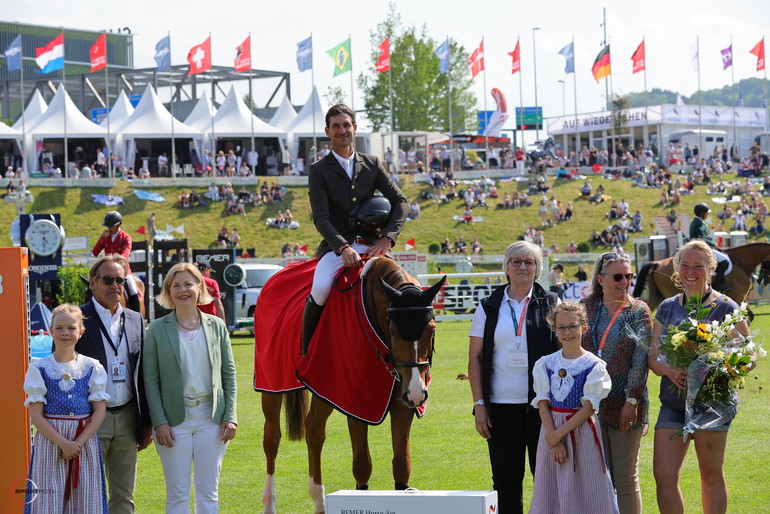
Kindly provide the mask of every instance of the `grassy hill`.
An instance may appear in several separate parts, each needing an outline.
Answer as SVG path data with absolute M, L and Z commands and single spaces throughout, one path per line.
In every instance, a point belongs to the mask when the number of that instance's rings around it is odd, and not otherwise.
M 312 224 L 306 187 L 288 187 L 285 201 L 262 207 L 249 208 L 247 216 L 229 216 L 224 214 L 224 203 L 211 203 L 202 207 L 182 209 L 173 206 L 183 188 L 168 188 L 152 189 L 167 198 L 163 204 L 138 200 L 128 182 L 121 182 L 113 189 L 93 188 L 29 188 L 36 200 L 27 206 L 27 213 L 60 213 L 68 236 L 88 236 L 90 245 L 95 242 L 102 230 L 101 223 L 104 213 L 113 209 L 94 203 L 91 194 L 121 195 L 125 204 L 117 208 L 124 216 L 123 228 L 136 240 L 144 238 L 136 230 L 145 224 L 151 212 L 157 212 L 156 228 L 163 230 L 168 224 L 175 227 L 184 224 L 186 236 L 194 248 L 205 248 L 213 245 L 221 226 L 236 227 L 242 236 L 242 248 L 255 248 L 257 257 L 279 257 L 281 247 L 285 242 L 307 244 L 312 253 L 320 239 Z M 538 226 L 538 198 L 534 198 L 534 205 L 517 210 L 495 209 L 497 200 L 490 199 L 488 208 L 474 208 L 474 215 L 483 217 L 485 221 L 468 225 L 452 220 L 452 216 L 463 213 L 463 203 L 458 200 L 450 204 L 441 204 L 419 198 L 421 193 L 432 189 L 426 184 L 415 184 L 410 176 L 402 177 L 401 186 L 410 202 L 416 199 L 422 208 L 421 219 L 407 222 L 396 250 L 404 250 L 403 242 L 415 238 L 417 251 L 427 253 L 430 243 L 440 243 L 446 236 L 453 242 L 461 235 L 469 242 L 478 236 L 487 254 L 500 254 L 531 225 Z M 578 188 L 583 182 L 549 179 L 552 194 L 563 203 L 573 201 L 574 218 L 545 229 L 545 245 L 557 244 L 563 251 L 571 240 L 579 243 L 587 240 L 593 228 L 602 229 L 609 224 L 606 214 L 612 199 L 626 198 L 632 213 L 639 208 L 644 216 L 644 235 L 651 235 L 650 223 L 654 217 L 667 214 L 670 209 L 660 205 L 660 191 L 632 187 L 631 182 L 595 176 L 589 178 L 595 190 L 602 183 L 609 201 L 598 205 L 579 199 Z M 0 202 L 0 245 L 10 245 L 9 228 L 15 216 L 15 204 Z M 265 221 L 288 207 L 300 225 L 298 230 L 267 228 Z M 705 194 L 705 186 L 697 186 L 695 195 L 683 196 L 676 212 L 690 215 L 696 202 L 705 201 L 718 211 Z M 500 195 L 515 190 L 526 191 L 526 183 L 497 182 Z M 628 243 L 624 248 L 630 252 L 634 246 Z

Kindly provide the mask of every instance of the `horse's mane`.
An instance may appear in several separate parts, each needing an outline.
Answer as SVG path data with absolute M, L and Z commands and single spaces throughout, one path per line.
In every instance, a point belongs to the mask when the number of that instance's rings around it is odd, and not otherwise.
M 379 276 L 392 287 L 397 289 L 405 283 L 411 283 L 410 277 L 397 262 L 390 258 L 380 257 L 369 261 L 364 271 L 366 275 L 375 277 Z M 377 281 L 369 281 L 369 284 L 373 284 Z

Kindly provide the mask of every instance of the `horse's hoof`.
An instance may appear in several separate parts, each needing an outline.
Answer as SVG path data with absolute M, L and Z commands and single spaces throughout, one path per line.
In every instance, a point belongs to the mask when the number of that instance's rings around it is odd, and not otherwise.
M 358 485 L 357 483 L 356 487 L 356 490 L 369 490 L 369 486 L 368 483 L 366 484 Z

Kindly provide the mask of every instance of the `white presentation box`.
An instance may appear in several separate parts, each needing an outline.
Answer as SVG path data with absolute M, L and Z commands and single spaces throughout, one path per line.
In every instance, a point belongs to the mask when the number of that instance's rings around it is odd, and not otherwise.
M 442 490 L 412 491 L 342 490 L 326 495 L 326 514 L 404 514 L 427 513 L 456 514 L 491 514 L 497 512 L 497 491 Z

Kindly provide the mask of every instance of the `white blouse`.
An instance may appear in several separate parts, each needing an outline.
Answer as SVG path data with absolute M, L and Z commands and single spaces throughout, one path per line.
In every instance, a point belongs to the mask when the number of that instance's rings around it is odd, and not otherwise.
M 533 407 L 538 408 L 538 403 L 542 400 L 550 401 L 550 393 L 559 401 L 566 399 L 574 385 L 573 376 L 593 366 L 586 379 L 581 398 L 581 404 L 590 403 L 594 410 L 598 410 L 600 401 L 608 396 L 612 385 L 610 376 L 606 369 L 606 362 L 589 352 L 576 359 L 563 358 L 562 349 L 554 353 L 540 358 L 533 367 L 533 385 L 535 393 L 535 397 L 531 403 Z M 564 368 L 567 372 L 566 378 L 560 378 L 554 372 L 549 380 L 546 369 L 546 365 L 552 369 Z
M 25 392 L 28 396 L 23 405 L 28 406 L 32 403 L 40 403 L 47 404 L 46 396 L 48 389 L 39 369 L 44 368 L 48 377 L 59 380 L 58 385 L 62 392 L 67 392 L 75 386 L 75 380 L 82 379 L 89 369 L 93 368 L 88 384 L 89 397 L 87 401 L 92 402 L 110 400 L 110 395 L 106 392 L 107 378 L 106 372 L 99 362 L 95 359 L 79 354 L 74 362 L 58 363 L 52 354 L 31 364 L 28 368 L 23 387 Z M 63 379 L 65 374 L 69 374 L 72 380 Z
M 213 391 L 212 380 L 212 367 L 210 361 L 205 333 L 201 326 L 194 335 L 187 331 L 178 330 L 181 366 L 183 385 L 183 396 L 196 397 L 211 395 Z

